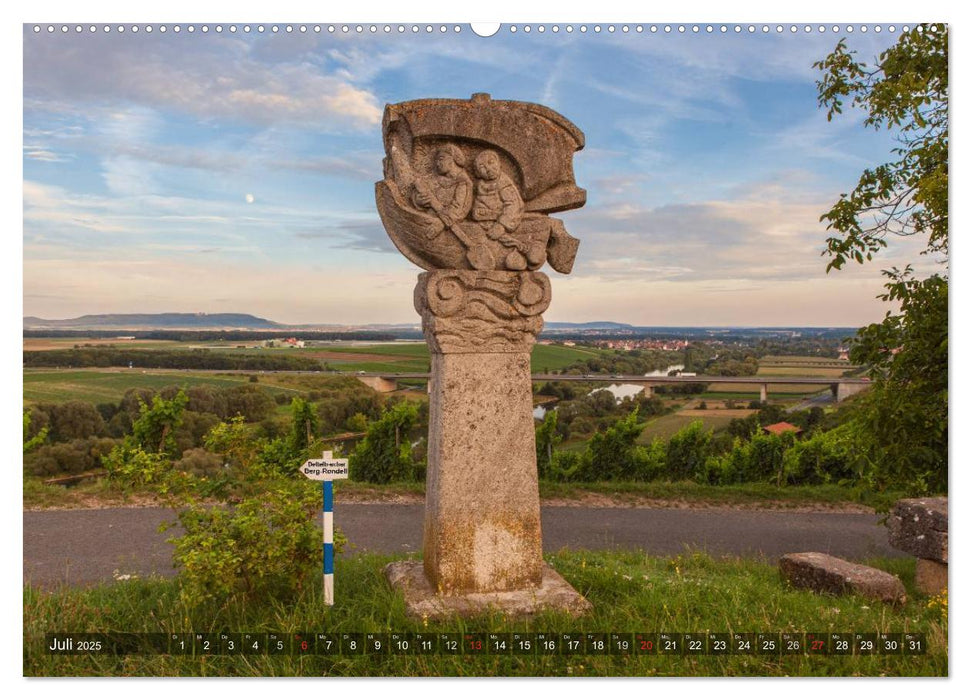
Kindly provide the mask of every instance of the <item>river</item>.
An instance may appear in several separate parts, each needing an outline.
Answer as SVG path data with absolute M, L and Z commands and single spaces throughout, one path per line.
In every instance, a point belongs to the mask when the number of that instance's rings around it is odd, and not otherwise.
M 644 388 L 642 385 L 617 383 L 609 386 L 593 390 L 588 395 L 600 391 L 608 391 L 613 395 L 619 404 L 624 398 L 633 397 L 642 392 Z M 671 365 L 662 370 L 657 370 L 644 374 L 645 377 L 665 377 L 669 376 L 671 372 L 676 371 L 681 372 L 684 368 L 684 364 Z M 555 410 L 555 404 L 549 409 L 545 407 L 557 402 L 554 401 L 543 405 L 535 406 L 533 413 L 533 417 L 538 420 L 543 420 L 547 412 L 547 410 Z

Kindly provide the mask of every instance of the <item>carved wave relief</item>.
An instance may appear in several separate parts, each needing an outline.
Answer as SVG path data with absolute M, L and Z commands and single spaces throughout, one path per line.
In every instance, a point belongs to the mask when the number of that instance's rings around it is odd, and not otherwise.
M 461 352 L 529 352 L 543 326 L 542 315 L 551 301 L 551 286 L 548 276 L 539 272 L 522 272 L 440 270 L 421 274 L 415 290 L 415 308 L 422 316 L 424 332 L 432 352 L 448 353 Z

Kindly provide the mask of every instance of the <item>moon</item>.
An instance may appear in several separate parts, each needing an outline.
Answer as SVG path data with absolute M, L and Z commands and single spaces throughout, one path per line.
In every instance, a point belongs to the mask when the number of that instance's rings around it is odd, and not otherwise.
M 248 204 L 252 204 L 255 200 L 254 194 L 248 193 L 245 196 L 245 200 Z

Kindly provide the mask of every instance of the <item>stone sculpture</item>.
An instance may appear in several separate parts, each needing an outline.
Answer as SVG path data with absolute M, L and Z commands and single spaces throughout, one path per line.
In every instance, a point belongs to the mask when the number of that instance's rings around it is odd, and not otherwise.
M 423 562 L 398 562 L 387 567 L 388 579 L 404 593 L 409 614 L 430 617 L 476 613 L 491 605 L 510 613 L 530 613 L 549 606 L 579 614 L 589 609 L 589 603 L 543 561 L 530 375 L 530 353 L 551 298 L 550 279 L 539 269 L 547 262 L 556 272 L 570 273 L 580 243 L 550 214 L 583 206 L 587 193 L 575 184 L 571 157 L 584 146 L 583 133 L 551 109 L 529 103 L 495 100 L 478 93 L 469 100 L 425 99 L 386 106 L 384 117 L 384 179 L 376 184 L 376 204 L 386 231 L 401 253 L 423 269 L 413 297 L 431 353 L 430 417 Z

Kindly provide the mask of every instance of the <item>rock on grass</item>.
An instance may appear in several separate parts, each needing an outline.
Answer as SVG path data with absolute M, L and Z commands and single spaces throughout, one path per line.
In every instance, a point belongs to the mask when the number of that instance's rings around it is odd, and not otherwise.
M 782 574 L 794 587 L 811 589 L 815 592 L 835 594 L 854 593 L 887 603 L 904 603 L 906 599 L 905 589 L 900 579 L 896 576 L 874 568 L 854 563 L 825 554 L 816 552 L 788 554 L 780 559 L 779 566 Z

